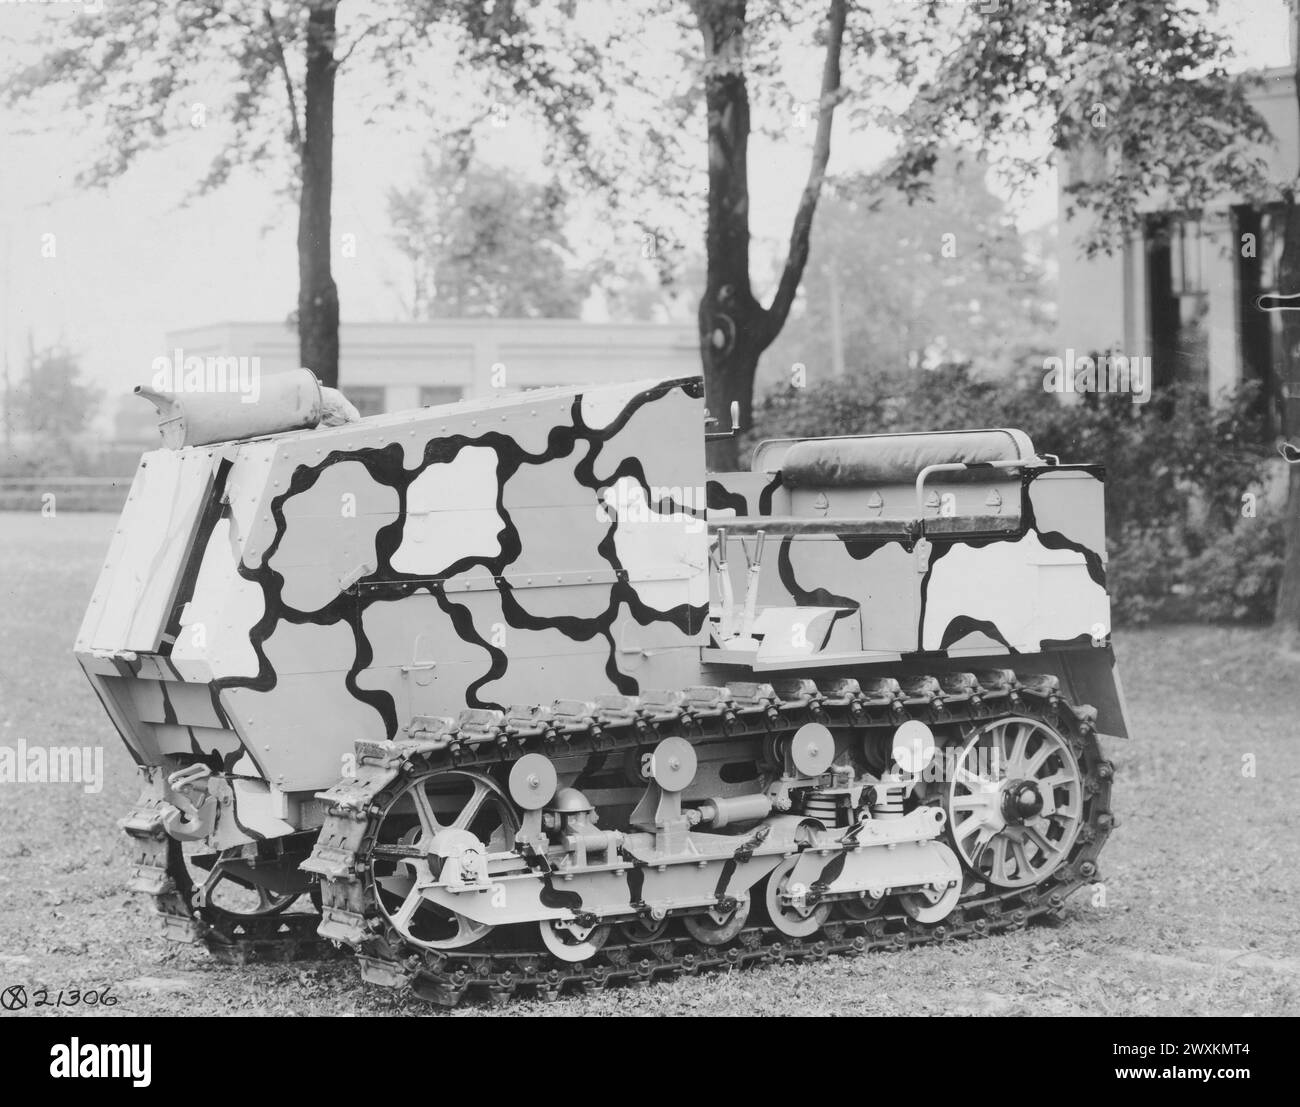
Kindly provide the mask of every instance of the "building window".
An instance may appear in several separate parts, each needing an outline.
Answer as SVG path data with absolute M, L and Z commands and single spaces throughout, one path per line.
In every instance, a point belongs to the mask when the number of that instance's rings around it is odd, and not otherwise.
M 463 389 L 458 386 L 439 386 L 421 386 L 419 393 L 419 404 L 423 407 L 443 405 L 458 402 L 463 398 Z
M 362 418 L 383 413 L 385 409 L 385 389 L 381 387 L 361 386 L 363 387 L 349 387 L 344 390 L 346 396 L 356 408 Z
M 1164 214 L 1148 218 L 1146 229 L 1149 341 L 1152 353 L 1153 385 L 1158 388 L 1180 382 L 1208 387 L 1209 375 L 1208 291 L 1205 285 L 1204 238 L 1199 219 Z
M 1279 368 L 1282 356 L 1282 312 L 1264 310 L 1259 304 L 1260 297 L 1298 291 L 1280 287 L 1279 270 L 1285 231 L 1285 209 L 1281 203 L 1261 207 L 1243 205 L 1233 209 L 1236 241 L 1243 246 L 1236 251 L 1238 301 L 1237 320 L 1239 330 L 1243 380 L 1258 382 L 1260 411 L 1265 420 L 1264 434 L 1270 438 L 1280 433 L 1294 433 L 1295 428 L 1287 426 L 1282 373 Z
M 1169 227 L 1171 290 L 1175 296 L 1205 295 L 1208 291 L 1204 282 L 1204 254 L 1205 248 L 1200 221 L 1179 220 Z

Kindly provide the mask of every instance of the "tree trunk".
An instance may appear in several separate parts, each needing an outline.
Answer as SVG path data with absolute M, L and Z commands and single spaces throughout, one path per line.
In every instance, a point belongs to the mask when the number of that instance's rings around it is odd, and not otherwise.
M 301 364 L 313 371 L 325 386 L 337 387 L 339 376 L 339 298 L 331 267 L 331 219 L 333 128 L 336 61 L 334 56 L 337 0 L 324 0 L 311 6 L 308 21 L 299 221 L 297 242 L 299 266 L 298 324 Z
M 1300 466 L 1289 465 L 1285 527 L 1285 551 L 1274 622 L 1283 650 L 1294 651 L 1300 641 Z M 1292 441 L 1300 430 L 1300 312 L 1282 311 L 1282 379 L 1286 382 L 1283 433 Z M 1285 294 L 1300 290 L 1300 202 L 1292 188 L 1286 192 L 1286 215 L 1282 256 L 1279 263 L 1278 281 L 1279 291 Z M 1300 33 L 1293 37 L 1293 73 L 1297 105 L 1300 109 Z M 1291 3 L 1291 14 L 1300 32 L 1300 3 Z
M 1275 615 L 1275 624 L 1285 649 L 1294 650 L 1300 643 L 1300 465 L 1290 465 L 1289 470 L 1285 527 L 1285 554 Z M 1284 311 L 1282 315 L 1282 377 L 1285 381 L 1284 434 L 1293 442 L 1300 431 L 1300 312 Z M 1285 293 L 1300 289 L 1300 205 L 1293 193 L 1287 197 L 1283 252 L 1279 266 L 1278 282 L 1280 290 Z
M 717 421 L 712 430 L 729 429 L 729 404 L 739 401 L 742 426 L 747 424 L 752 405 L 753 381 L 762 344 L 763 309 L 753 297 L 750 284 L 747 155 L 751 119 L 743 65 L 746 0 L 706 0 L 695 7 L 705 47 L 705 99 L 707 112 L 709 193 L 706 238 L 706 285 L 699 304 L 698 319 L 706 405 Z M 738 466 L 738 444 L 735 437 L 708 443 L 707 461 L 710 471 L 731 470 Z
M 691 0 L 704 43 L 709 172 L 708 221 L 706 235 L 707 284 L 700 301 L 698 316 L 706 405 L 717 421 L 714 430 L 730 429 L 730 404 L 738 402 L 741 428 L 751 423 L 755 375 L 760 356 L 778 335 L 786 319 L 806 265 L 812 220 L 829 157 L 831 120 L 840 95 L 840 60 L 847 0 L 831 0 L 822 91 L 811 171 L 794 220 L 788 256 L 772 306 L 765 308 L 753 295 L 750 278 L 747 154 L 750 125 L 750 111 L 744 67 L 746 0 Z M 739 443 L 734 437 L 708 443 L 707 462 L 710 471 L 735 470 L 739 465 Z

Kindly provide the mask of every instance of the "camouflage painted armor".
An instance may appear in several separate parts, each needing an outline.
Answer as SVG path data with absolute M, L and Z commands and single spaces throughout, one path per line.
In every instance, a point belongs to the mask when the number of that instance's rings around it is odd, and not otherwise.
M 1022 906 L 1058 909 L 1064 893 L 1092 877 L 1108 826 L 1109 773 L 1096 736 L 1127 734 L 1109 640 L 1101 469 L 1038 457 L 1024 434 L 1004 430 L 769 441 L 757 448 L 750 473 L 704 474 L 702 382 L 688 379 L 586 389 L 552 389 L 146 454 L 75 647 L 81 664 L 142 769 L 146 791 L 124 824 L 138 851 L 134 886 L 153 895 L 169 932 L 229 950 L 321 936 L 356 949 L 368 978 L 455 1000 L 468 984 L 456 972 L 556 989 L 567 980 L 627 975 L 631 948 L 659 946 L 664 970 L 749 948 L 770 933 L 791 941 L 941 931 Z M 533 943 L 501 937 L 532 927 Z

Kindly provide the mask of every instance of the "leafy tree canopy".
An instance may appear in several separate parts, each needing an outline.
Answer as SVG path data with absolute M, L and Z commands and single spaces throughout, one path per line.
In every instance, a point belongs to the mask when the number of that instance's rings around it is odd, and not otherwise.
M 575 318 L 592 286 L 592 274 L 575 265 L 566 235 L 567 196 L 559 182 L 540 184 L 499 169 L 458 163 L 457 159 L 425 155 L 419 181 L 410 190 L 392 189 L 388 195 L 394 242 L 411 264 L 413 280 L 409 309 L 415 318 L 478 316 Z
M 1033 255 L 1002 201 L 986 187 L 986 166 L 976 159 L 949 151 L 938 162 L 928 196 L 916 202 L 872 176 L 841 180 L 823 204 L 817 218 L 801 302 L 765 361 L 774 376 L 784 377 L 793 365 L 803 365 L 810 379 L 824 379 L 833 367 L 834 331 L 838 324 L 846 373 L 875 373 L 959 363 L 997 374 L 1051 345 L 1050 290 L 1041 259 Z
M 33 351 L 30 355 L 26 377 L 14 386 L 11 397 L 13 430 L 30 435 L 40 440 L 61 445 L 68 443 L 84 430 L 98 408 L 102 392 L 82 381 L 78 358 L 60 346 Z

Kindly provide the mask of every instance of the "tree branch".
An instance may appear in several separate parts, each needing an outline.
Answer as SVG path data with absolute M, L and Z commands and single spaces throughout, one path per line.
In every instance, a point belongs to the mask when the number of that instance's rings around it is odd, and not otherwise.
M 287 96 L 292 125 L 290 133 L 296 156 L 301 157 L 303 146 L 303 139 L 296 106 L 296 96 L 284 49 L 270 9 L 266 7 L 263 12 L 270 36 L 272 53 L 278 68 L 282 75 Z
M 210 2 L 206 6 L 209 15 L 216 18 L 225 18 L 234 24 L 243 28 L 251 35 L 256 35 L 256 29 L 253 24 L 242 18 L 236 12 L 230 11 L 228 7 L 218 2 Z
M 771 341 L 778 334 L 785 322 L 798 289 L 808 258 L 813 217 L 825 177 L 830 154 L 831 128 L 835 109 L 842 98 L 840 63 L 846 18 L 847 0 L 831 0 L 828 18 L 827 43 L 820 102 L 810 173 L 794 218 L 788 255 L 772 305 L 764 312 Z
M 366 38 L 380 30 L 392 25 L 402 23 L 411 26 L 411 20 L 394 16 L 382 19 L 368 25 L 357 34 L 345 52 L 335 60 L 335 69 L 341 69 L 357 48 Z M 427 38 L 427 34 L 423 36 Z

